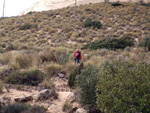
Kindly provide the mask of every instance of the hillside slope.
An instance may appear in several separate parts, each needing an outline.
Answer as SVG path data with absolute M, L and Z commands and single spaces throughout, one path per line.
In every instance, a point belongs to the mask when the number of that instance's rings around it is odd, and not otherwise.
M 26 9 L 20 13 L 21 15 L 25 14 L 29 12 L 38 11 L 46 11 L 51 10 L 58 9 L 70 6 L 73 6 L 75 2 L 75 0 L 38 0 L 40 1 L 36 3 L 31 7 L 27 9 Z M 91 3 L 96 3 L 105 2 L 105 0 L 77 0 L 77 5 L 80 6 L 78 5 L 83 5 Z M 119 0 L 121 2 L 139 2 L 139 0 Z M 117 2 L 118 0 L 109 0 L 109 2 Z M 149 2 L 149 0 L 142 0 L 145 2 Z
M 83 44 L 88 43 L 92 41 L 107 38 L 119 38 L 123 36 L 127 35 L 133 38 L 137 38 L 141 40 L 145 37 L 150 36 L 150 7 L 141 5 L 137 3 L 123 3 L 123 6 L 113 7 L 111 3 L 107 4 L 103 3 L 96 4 L 85 5 L 77 7 L 77 20 L 74 24 L 74 14 L 73 7 L 36 13 L 32 13 L 22 16 L 6 18 L 0 18 L 0 41 L 1 39 L 0 47 L 4 48 L 10 43 L 15 46 L 14 49 L 20 49 L 25 47 L 28 48 L 32 48 L 37 47 L 41 48 L 50 47 L 57 47 L 74 48 L 78 47 L 80 48 Z M 89 19 L 99 21 L 103 24 L 102 29 L 86 28 L 83 25 L 86 19 Z

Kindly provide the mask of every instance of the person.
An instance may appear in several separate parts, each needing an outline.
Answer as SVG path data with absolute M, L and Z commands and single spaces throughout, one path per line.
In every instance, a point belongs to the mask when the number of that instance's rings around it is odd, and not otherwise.
M 77 49 L 74 54 L 74 59 L 75 63 L 80 63 L 81 59 L 82 59 L 81 55 L 81 51 L 80 53 L 79 49 Z

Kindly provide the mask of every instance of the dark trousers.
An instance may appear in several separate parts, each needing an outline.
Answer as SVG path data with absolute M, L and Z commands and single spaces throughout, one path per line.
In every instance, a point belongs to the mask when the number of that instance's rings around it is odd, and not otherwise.
M 75 63 L 80 63 L 79 58 L 75 58 L 74 61 L 75 59 Z

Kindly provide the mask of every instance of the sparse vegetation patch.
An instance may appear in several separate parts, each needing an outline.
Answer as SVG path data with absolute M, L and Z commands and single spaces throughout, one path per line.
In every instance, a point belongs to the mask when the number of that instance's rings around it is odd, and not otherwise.
M 129 47 L 134 45 L 134 42 L 132 38 L 128 37 L 123 37 L 119 39 L 105 39 L 98 41 L 87 44 L 82 47 L 82 49 L 87 49 L 88 48 L 94 50 L 104 48 L 114 50 L 119 49 L 123 49 L 128 46 L 129 46 Z
M 33 71 L 28 71 L 22 72 L 16 71 L 12 73 L 6 77 L 6 83 L 12 84 L 27 85 L 36 86 L 43 81 L 43 77 L 46 76 L 46 75 L 39 70 L 31 70 Z
M 92 27 L 96 28 L 101 29 L 102 25 L 99 21 L 93 21 L 88 19 L 88 21 L 87 19 L 84 23 L 84 27 Z

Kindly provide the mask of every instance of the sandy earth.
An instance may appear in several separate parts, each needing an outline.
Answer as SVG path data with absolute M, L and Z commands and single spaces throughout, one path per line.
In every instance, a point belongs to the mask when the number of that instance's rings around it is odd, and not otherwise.
M 38 105 L 43 106 L 48 109 L 48 113 L 66 113 L 62 111 L 63 104 L 64 104 L 68 97 L 72 94 L 73 94 L 71 89 L 67 86 L 67 79 L 63 78 L 55 77 L 53 77 L 52 80 L 53 81 L 55 85 L 56 91 L 58 94 L 58 99 L 52 100 L 41 101 L 37 102 L 33 100 L 33 101 L 28 102 L 28 104 L 34 105 Z M 23 97 L 37 95 L 39 91 L 38 92 L 38 88 L 34 87 L 28 87 L 28 86 L 26 87 L 24 86 L 26 90 L 26 91 L 17 90 L 16 87 L 18 86 L 11 87 L 11 88 L 6 85 L 5 87 L 7 87 L 8 90 L 6 90 L 6 88 L 3 89 L 3 93 L 1 94 L 0 95 L 0 101 L 4 100 L 6 103 L 6 101 L 10 103 L 14 102 L 14 99 L 19 97 Z M 80 105 L 76 102 L 72 104 L 74 105 L 72 106 L 78 106 Z
M 75 0 L 38 0 L 40 1 L 36 3 L 31 7 L 27 9 L 26 9 L 20 13 L 20 15 L 27 14 L 25 13 L 36 11 L 44 11 L 58 9 L 70 6 L 74 6 Z M 77 4 L 78 6 L 81 5 L 92 3 L 97 3 L 106 1 L 104 0 L 77 0 Z M 124 2 L 138 2 L 141 0 L 109 0 L 109 2 L 115 2 L 119 1 Z M 146 2 L 150 2 L 150 0 L 143 0 Z

